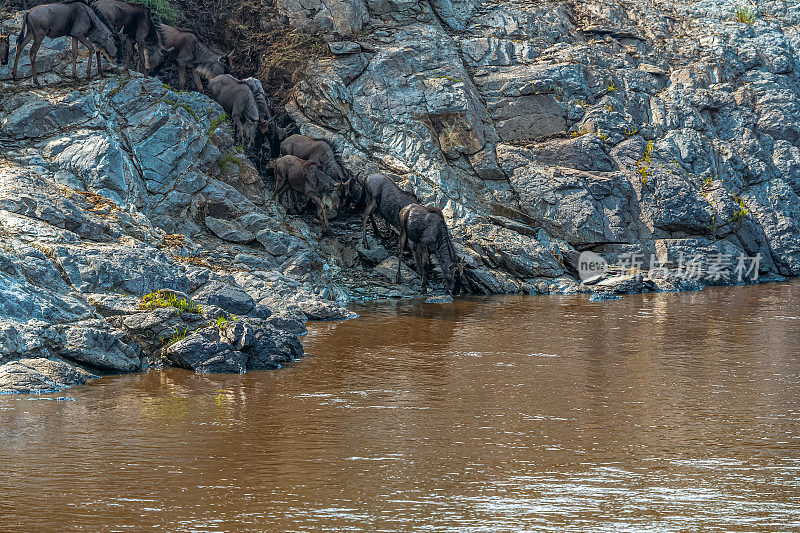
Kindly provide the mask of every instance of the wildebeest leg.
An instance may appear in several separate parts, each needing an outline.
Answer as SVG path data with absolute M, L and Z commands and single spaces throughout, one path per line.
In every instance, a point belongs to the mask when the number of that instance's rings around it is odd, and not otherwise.
M 313 194 L 306 194 L 317 206 L 317 212 L 322 226 L 322 230 L 323 234 L 329 233 L 330 228 L 326 213 L 323 204 L 322 200 L 317 196 Z
M 280 176 L 276 176 L 276 184 L 272 196 L 273 201 L 279 198 L 280 195 L 283 194 L 288 187 L 288 183 Z
M 407 235 L 405 228 L 403 228 L 400 233 L 400 237 L 398 251 L 398 267 L 396 279 L 396 283 L 399 284 L 401 283 L 401 274 L 402 260 L 405 247 L 406 243 Z
M 137 69 L 141 74 L 146 74 L 147 70 L 149 67 L 149 61 L 145 54 L 146 52 L 144 40 L 137 39 Z
M 95 50 L 93 46 L 89 40 L 85 37 L 78 37 L 78 40 L 85 46 L 86 46 L 89 51 L 89 55 L 87 69 L 87 80 L 92 78 L 92 60 L 94 53 L 95 55 Z
M 193 72 L 193 75 L 196 86 L 198 90 L 198 92 L 203 93 L 205 92 L 203 88 L 202 79 L 196 68 L 195 68 Z
M 244 125 L 240 118 L 239 113 L 234 112 L 234 116 L 233 119 L 236 131 L 236 138 L 240 146 L 244 148 Z
M 377 225 L 376 218 L 374 212 L 373 212 L 371 216 L 371 221 L 374 233 L 376 237 L 381 239 L 383 238 L 382 234 Z M 391 233 L 390 231 L 390 235 L 391 237 Z
M 77 81 L 77 73 L 76 66 L 78 50 L 77 51 L 78 43 L 77 37 L 72 36 L 72 69 L 73 79 Z
M 16 48 L 14 64 L 13 69 L 13 80 L 16 81 L 17 79 L 17 73 L 18 61 L 22 51 L 27 44 L 34 38 L 33 34 L 30 30 L 25 37 L 22 43 Z
M 369 244 L 367 240 L 367 225 L 368 219 L 372 219 L 373 224 L 375 225 L 374 218 L 372 218 L 372 212 L 377 205 L 376 201 L 374 199 L 370 199 L 368 202 L 362 215 L 362 222 L 363 244 L 365 249 L 370 249 Z
M 30 59 L 33 82 L 34 86 L 41 87 L 41 86 L 36 75 L 36 67 L 35 63 L 36 59 L 36 55 L 40 46 L 41 46 L 42 40 L 35 40 L 31 47 L 29 55 Z
M 184 64 L 180 64 L 179 62 L 178 67 L 179 85 L 181 90 L 185 90 L 185 84 L 186 82 L 185 77 L 186 65 Z
M 428 275 L 428 271 L 430 263 L 430 257 L 427 245 L 420 243 L 415 246 L 414 252 L 417 270 L 421 277 L 421 289 L 423 295 L 427 292 Z

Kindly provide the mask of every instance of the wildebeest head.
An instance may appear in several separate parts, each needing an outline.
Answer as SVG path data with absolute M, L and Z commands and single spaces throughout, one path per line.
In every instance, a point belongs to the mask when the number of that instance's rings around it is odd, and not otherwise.
M 7 65 L 9 60 L 9 36 L 5 35 L 0 35 L 0 65 Z
M 266 135 L 268 132 L 270 128 L 270 122 L 268 118 L 264 117 L 263 117 L 259 119 L 258 124 L 258 128 L 261 133 Z
M 120 64 L 124 61 L 125 55 L 125 49 L 120 32 L 112 31 L 104 26 L 99 34 L 93 40 L 99 52 L 110 62 Z
M 330 218 L 335 216 L 341 202 L 340 189 L 342 184 L 334 180 L 320 169 L 318 163 L 310 161 L 308 163 L 311 174 L 311 179 L 317 189 L 317 194 L 321 202 L 322 207 Z
M 351 176 L 350 178 L 337 184 L 336 186 L 337 190 L 337 195 L 340 200 L 340 205 L 344 205 L 346 208 L 350 200 L 351 192 L 351 188 L 353 177 Z

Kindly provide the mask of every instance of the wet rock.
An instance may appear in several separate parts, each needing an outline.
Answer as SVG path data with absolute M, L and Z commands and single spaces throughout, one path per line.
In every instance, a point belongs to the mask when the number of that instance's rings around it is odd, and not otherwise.
M 363 246 L 363 242 L 359 241 L 359 242 L 356 248 L 358 255 L 363 259 L 370 263 L 375 264 L 381 263 L 388 258 L 390 254 L 383 245 L 379 243 L 370 235 L 368 235 L 368 241 L 370 245 L 368 249 Z
M 271 326 L 260 327 L 255 333 L 252 346 L 249 353 L 247 366 L 248 370 L 256 370 L 277 368 L 303 355 L 304 353 L 302 346 L 296 336 Z
M 83 384 L 99 376 L 88 371 L 70 362 L 60 359 L 30 358 L 17 358 L 0 363 L 0 394 L 46 393 L 55 392 L 70 387 Z
M 166 358 L 175 366 L 192 370 L 202 373 L 244 373 L 247 369 L 247 354 L 237 350 L 225 339 L 221 338 L 219 328 L 212 326 L 191 334 L 186 338 L 167 347 L 165 351 Z
M 373 272 L 387 281 L 391 283 L 396 283 L 396 278 L 398 270 L 398 261 L 397 257 L 393 255 L 383 261 L 373 269 Z M 417 283 L 420 277 L 410 268 L 404 263 L 401 265 L 401 282 L 406 284 Z
M 64 333 L 64 344 L 60 351 L 60 355 L 70 360 L 104 372 L 117 372 L 124 373 L 138 371 L 141 365 L 140 350 L 138 346 L 126 341 L 125 337 L 121 332 L 110 329 L 106 324 L 99 321 L 91 321 L 68 327 Z
M 356 317 L 356 314 L 333 302 L 314 297 L 310 297 L 303 299 L 298 299 L 297 304 L 304 314 L 311 320 L 326 320 L 347 319 Z

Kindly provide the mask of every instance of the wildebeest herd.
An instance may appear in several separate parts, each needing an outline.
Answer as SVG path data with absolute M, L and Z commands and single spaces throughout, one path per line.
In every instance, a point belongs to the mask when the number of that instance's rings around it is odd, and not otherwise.
M 242 146 L 253 147 L 257 131 L 273 145 L 279 144 L 281 156 L 271 163 L 276 181 L 273 198 L 280 199 L 288 193 L 295 200 L 305 198 L 315 204 L 323 233 L 330 232 L 330 220 L 340 208 L 348 207 L 354 178 L 340 164 L 331 145 L 325 140 L 287 132 L 277 124 L 261 82 L 255 78 L 238 79 L 231 74 L 233 53 L 218 53 L 202 42 L 193 32 L 162 24 L 147 6 L 122 0 L 66 0 L 32 7 L 24 14 L 22 31 L 17 35 L 12 77 L 17 81 L 17 67 L 22 50 L 32 41 L 30 52 L 31 74 L 34 86 L 40 87 L 36 71 L 36 56 L 44 38 L 70 37 L 72 41 L 72 76 L 77 79 L 76 63 L 79 42 L 89 50 L 87 79 L 92 78 L 92 58 L 96 56 L 98 74 L 102 75 L 101 54 L 109 61 L 128 68 L 131 62 L 140 73 L 156 76 L 168 62 L 177 65 L 180 88 L 185 89 L 187 69 L 191 69 L 196 89 L 213 97 L 231 118 L 236 136 Z M 436 256 L 450 295 L 460 293 L 465 265 L 455 252 L 443 214 L 439 209 L 421 205 L 415 195 L 404 191 L 389 177 L 376 172 L 363 181 L 357 207 L 363 207 L 362 224 L 364 246 L 368 249 L 367 227 L 370 220 L 377 237 L 382 237 L 375 220 L 375 210 L 399 235 L 397 284 L 401 282 L 401 265 L 407 242 L 413 245 L 414 257 L 424 293 L 427 287 L 431 253 Z M 0 64 L 7 65 L 9 61 L 9 37 L 0 35 Z

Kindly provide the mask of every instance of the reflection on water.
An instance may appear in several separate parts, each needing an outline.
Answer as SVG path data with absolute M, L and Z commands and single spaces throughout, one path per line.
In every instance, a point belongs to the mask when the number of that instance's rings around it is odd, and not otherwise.
M 313 325 L 303 344 L 311 355 L 283 370 L 235 376 L 203 376 L 175 370 L 99 380 L 83 388 L 52 395 L 77 401 L 32 401 L 18 397 L 0 397 L 0 516 L 3 530 L 134 529 L 169 526 L 169 530 L 332 530 L 336 531 L 681 530 L 785 531 L 800 529 L 800 282 L 764 286 L 715 289 L 696 293 L 629 296 L 617 301 L 591 302 L 585 297 L 526 297 L 459 301 L 454 304 L 398 303 L 360 309 L 361 319 Z

